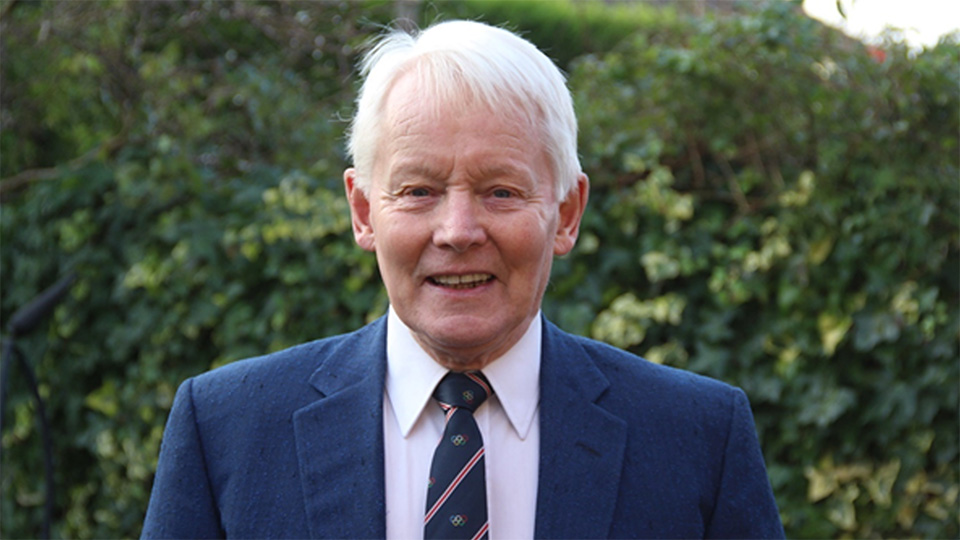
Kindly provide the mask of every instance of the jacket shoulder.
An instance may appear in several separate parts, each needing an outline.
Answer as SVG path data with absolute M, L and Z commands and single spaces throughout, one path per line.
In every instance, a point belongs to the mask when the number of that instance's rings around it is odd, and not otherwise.
M 602 342 L 588 338 L 566 334 L 567 338 L 593 360 L 595 365 L 610 380 L 610 392 L 651 396 L 672 401 L 681 401 L 689 403 L 689 399 L 697 397 L 699 401 L 710 401 L 719 400 L 728 404 L 735 394 L 740 394 L 741 390 L 729 384 L 703 375 L 673 367 L 654 363 L 644 358 Z
M 239 413 L 255 418 L 286 417 L 294 411 L 316 400 L 320 395 L 310 379 L 326 367 L 345 380 L 371 370 L 366 361 L 361 361 L 356 351 L 369 350 L 372 342 L 382 337 L 383 324 L 381 320 L 349 333 L 316 340 L 265 355 L 236 361 L 188 379 L 181 386 L 189 389 L 190 398 L 202 419 L 208 415 L 218 421 L 227 415 Z
M 265 390 L 269 387 L 283 387 L 293 383 L 300 383 L 308 380 L 312 374 L 322 366 L 327 359 L 347 349 L 358 347 L 369 342 L 378 330 L 379 321 L 349 333 L 324 338 L 300 344 L 278 351 L 260 356 L 243 359 L 232 362 L 196 376 L 192 380 L 194 392 L 211 391 L 219 391 L 252 385 L 261 390 Z

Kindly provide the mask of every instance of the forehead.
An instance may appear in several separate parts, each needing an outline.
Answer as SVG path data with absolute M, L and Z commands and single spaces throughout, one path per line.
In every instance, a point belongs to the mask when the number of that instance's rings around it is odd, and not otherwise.
M 437 91 L 431 81 L 407 72 L 398 79 L 385 97 L 381 117 L 382 121 L 379 139 L 373 158 L 371 180 L 376 183 L 399 181 L 410 176 L 443 178 L 452 173 L 454 166 L 463 166 L 461 170 L 474 179 L 511 178 L 524 178 L 544 186 L 555 186 L 554 173 L 540 123 L 515 101 L 504 97 L 501 104 L 491 104 L 469 91 Z
M 477 100 L 468 97 L 458 100 L 444 101 L 424 92 L 415 84 L 405 84 L 397 87 L 390 97 L 385 116 L 383 145 L 380 150 L 381 172 L 387 173 L 401 164 L 405 167 L 450 166 L 463 159 L 471 160 L 485 169 L 505 169 L 509 163 L 516 167 L 534 167 L 540 164 L 543 147 L 538 134 L 526 117 L 509 110 L 497 110 Z
M 490 97 L 484 97 L 461 80 L 455 78 L 453 87 L 443 86 L 427 72 L 416 69 L 412 69 L 399 76 L 386 95 L 383 104 L 383 121 L 382 130 L 394 136 L 404 133 L 411 126 L 420 123 L 427 123 L 436 127 L 473 128 L 459 121 L 476 112 L 517 132 L 524 131 L 533 138 L 540 139 L 536 128 L 539 123 L 536 117 L 519 104 L 519 100 L 506 95 Z

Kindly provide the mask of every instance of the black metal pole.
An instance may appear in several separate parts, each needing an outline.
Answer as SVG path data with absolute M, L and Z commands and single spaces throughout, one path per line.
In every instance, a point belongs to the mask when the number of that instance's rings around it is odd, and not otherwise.
M 26 376 L 29 389 L 37 404 L 37 417 L 39 425 L 44 456 L 45 482 L 46 497 L 44 508 L 44 520 L 42 524 L 42 538 L 49 539 L 53 515 L 55 499 L 54 464 L 52 439 L 44 401 L 40 395 L 35 373 L 15 342 L 16 337 L 24 335 L 35 329 L 40 323 L 66 295 L 76 278 L 75 274 L 71 272 L 52 286 L 45 290 L 33 300 L 13 314 L 8 325 L 10 335 L 3 345 L 0 361 L 0 433 L 2 431 L 6 408 L 8 382 L 12 357 L 16 356 L 20 367 Z
M 20 366 L 27 378 L 28 385 L 37 404 L 37 417 L 39 424 L 44 457 L 46 496 L 44 511 L 44 520 L 42 526 L 42 538 L 49 539 L 53 515 L 55 491 L 53 446 L 49 423 L 45 408 L 45 404 L 39 392 L 37 381 L 33 370 L 18 347 L 13 347 Z
M 3 421 L 5 417 L 6 407 L 6 391 L 8 383 L 9 373 L 9 368 L 14 351 L 15 345 L 15 338 L 11 336 L 3 342 L 2 354 L 0 357 L 0 433 L 2 433 Z

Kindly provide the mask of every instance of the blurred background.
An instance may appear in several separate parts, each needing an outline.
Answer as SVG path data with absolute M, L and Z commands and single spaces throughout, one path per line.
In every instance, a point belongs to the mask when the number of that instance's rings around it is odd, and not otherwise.
M 597 338 L 660 362 L 701 373 L 743 387 L 749 396 L 787 535 L 798 538 L 956 537 L 960 535 L 958 429 L 960 381 L 960 106 L 960 46 L 956 35 L 919 44 L 904 30 L 860 40 L 809 16 L 799 2 L 530 2 L 494 0 L 317 2 L 123 1 L 79 2 L 2 0 L 0 4 L 2 63 L 0 131 L 0 306 L 5 344 L 0 526 L 1 537 L 121 538 L 139 535 L 163 429 L 176 387 L 188 377 L 232 361 L 357 328 L 383 313 L 387 304 L 373 257 L 354 246 L 342 183 L 344 136 L 357 86 L 354 64 L 367 40 L 399 17 L 423 25 L 450 18 L 474 18 L 514 29 L 539 46 L 568 73 L 581 124 L 580 152 L 593 190 L 577 250 L 556 262 L 544 312 L 567 330 Z M 26 323 L 13 315 L 49 286 L 70 275 L 76 277 L 50 315 Z M 827 5 L 841 26 L 875 3 L 841 1 Z M 934 3 L 933 19 L 948 17 Z

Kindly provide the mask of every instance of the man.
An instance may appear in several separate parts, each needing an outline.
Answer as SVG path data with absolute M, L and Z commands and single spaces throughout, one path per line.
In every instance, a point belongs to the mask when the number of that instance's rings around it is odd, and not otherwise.
M 357 244 L 375 253 L 391 305 L 387 316 L 351 334 L 320 340 L 260 358 L 238 362 L 186 381 L 180 388 L 168 422 L 143 537 L 422 538 L 783 537 L 745 394 L 725 384 L 648 362 L 608 346 L 562 332 L 541 316 L 540 305 L 554 257 L 572 250 L 588 197 L 588 183 L 576 157 L 576 120 L 562 74 L 536 47 L 507 31 L 468 21 L 438 24 L 415 37 L 396 32 L 383 39 L 364 61 L 365 80 L 349 140 L 354 166 L 343 174 Z

